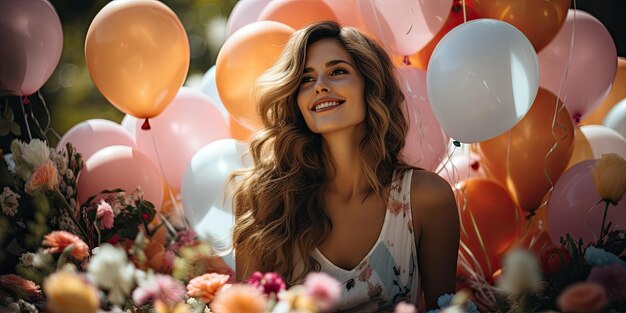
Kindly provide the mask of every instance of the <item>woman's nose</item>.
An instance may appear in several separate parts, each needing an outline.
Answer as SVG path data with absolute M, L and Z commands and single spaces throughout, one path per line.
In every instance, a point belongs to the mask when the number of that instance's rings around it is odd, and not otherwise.
M 330 91 L 330 88 L 326 82 L 325 79 L 318 79 L 315 85 L 315 93 L 318 94 L 322 93 L 322 92 L 326 93 Z

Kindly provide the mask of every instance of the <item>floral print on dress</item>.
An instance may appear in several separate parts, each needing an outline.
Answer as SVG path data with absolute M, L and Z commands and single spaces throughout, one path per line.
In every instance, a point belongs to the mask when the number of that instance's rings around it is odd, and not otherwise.
M 368 264 L 359 275 L 358 278 L 359 281 L 364 282 L 370 279 L 370 278 L 372 274 L 372 267 Z

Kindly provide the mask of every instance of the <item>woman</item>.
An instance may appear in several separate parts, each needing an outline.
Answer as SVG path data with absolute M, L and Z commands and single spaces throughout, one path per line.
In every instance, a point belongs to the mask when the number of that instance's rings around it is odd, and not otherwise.
M 401 109 L 405 99 L 395 80 L 392 62 L 380 45 L 351 28 L 342 28 L 331 22 L 321 22 L 300 30 L 293 34 L 275 65 L 259 79 L 254 93 L 265 128 L 256 135 L 250 147 L 255 166 L 235 174 L 240 178 L 234 195 L 236 222 L 234 237 L 238 280 L 243 280 L 255 271 L 280 273 L 291 284 L 299 283 L 309 271 L 323 271 L 329 273 L 343 283 L 343 296 L 338 309 L 359 307 L 361 312 L 391 307 L 400 300 L 420 304 L 422 291 L 426 306 L 435 308 L 438 295 L 454 292 L 459 233 L 459 222 L 454 196 L 448 184 L 436 174 L 411 168 L 398 157 L 408 128 Z

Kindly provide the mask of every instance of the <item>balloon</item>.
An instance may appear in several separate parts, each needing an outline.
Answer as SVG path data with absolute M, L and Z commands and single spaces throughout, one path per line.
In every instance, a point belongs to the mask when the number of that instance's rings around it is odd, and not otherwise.
M 476 177 L 481 178 L 485 176 L 481 163 L 480 155 L 469 151 L 467 154 L 463 153 L 453 155 L 449 161 L 444 161 L 443 166 L 438 173 L 442 177 L 454 187 L 457 184 L 469 178 Z
M 125 114 L 120 124 L 128 133 L 130 133 L 134 140 L 136 137 L 136 124 L 138 119 L 129 114 Z
M 492 18 L 501 20 L 514 26 L 525 34 L 538 52 L 549 43 L 557 34 L 561 28 L 565 20 L 570 3 L 570 0 L 554 0 L 550 1 L 540 0 L 513 1 L 509 0 L 473 0 L 476 13 L 480 18 Z
M 549 190 L 566 168 L 573 152 L 574 134 L 574 127 L 567 111 L 552 93 L 540 88 L 534 103 L 524 118 L 508 132 L 489 140 L 478 143 L 478 150 L 482 160 L 487 177 L 492 178 L 508 188 L 513 197 L 522 209 L 526 211 L 532 211 L 538 208 L 545 193 Z M 559 109 L 554 127 L 551 125 L 558 105 Z
M 332 0 L 322 0 L 334 13 L 337 18 L 340 25 L 343 26 L 347 26 L 357 28 L 360 32 L 365 33 L 373 36 L 368 30 L 362 18 L 358 12 L 357 0 L 344 0 L 340 1 Z
M 226 184 L 233 170 L 248 166 L 242 158 L 247 149 L 246 145 L 239 143 L 233 139 L 225 139 L 215 141 L 203 147 L 194 154 L 185 172 L 181 190 L 181 195 L 185 214 L 191 226 L 202 240 L 209 241 L 215 249 L 222 253 L 228 252 L 232 247 L 232 229 L 234 222 L 231 199 L 224 198 Z
M 231 137 L 238 140 L 243 141 L 248 141 L 252 138 L 254 131 L 246 128 L 238 123 L 236 120 L 231 117 L 229 117 L 229 128 Z
M 182 87 L 170 105 L 158 116 L 151 120 L 152 129 L 148 131 L 141 130 L 141 123 L 136 123 L 136 140 L 138 149 L 145 153 L 154 163 L 162 168 L 164 177 L 169 185 L 175 190 L 180 190 L 184 172 L 192 157 L 196 152 L 209 143 L 216 140 L 228 138 L 229 132 L 227 121 L 216 106 L 208 97 L 199 91 L 188 87 Z
M 477 260 L 484 275 L 488 277 L 500 268 L 500 258 L 519 235 L 521 231 L 520 226 L 521 212 L 507 191 L 496 182 L 482 178 L 471 178 L 462 182 L 455 191 L 459 207 L 461 223 L 461 247 L 460 252 L 467 257 L 473 255 Z
M 258 76 L 273 64 L 293 31 L 289 26 L 273 21 L 259 21 L 243 27 L 227 39 L 219 52 L 216 63 L 216 80 L 220 98 L 228 111 L 234 118 L 247 128 L 254 129 L 260 128 L 262 123 L 257 114 L 256 105 L 250 100 L 250 92 Z
M 527 113 L 537 93 L 539 78 L 539 72 L 536 53 L 527 38 L 519 31 L 507 23 L 490 19 L 479 19 L 462 24 L 450 31 L 438 44 L 429 62 L 427 76 L 428 95 L 435 115 L 447 134 L 459 141 L 468 143 L 483 141 L 499 135 L 511 128 Z
M 63 135 L 56 147 L 57 151 L 65 150 L 67 142 L 71 142 L 76 149 L 82 156 L 85 161 L 97 151 L 103 148 L 114 145 L 122 145 L 134 148 L 136 147 L 135 140 L 129 132 L 117 123 L 108 120 L 98 119 L 91 119 L 82 122 L 74 126 Z
M 603 124 L 615 130 L 619 133 L 624 137 L 626 137 L 626 98 L 618 103 L 610 110 L 605 119 Z
M 447 150 L 447 144 L 449 139 L 443 133 L 440 126 L 433 113 L 427 98 L 426 89 L 426 73 L 418 69 L 409 67 L 397 68 L 398 80 L 406 99 L 406 106 L 402 107 L 404 116 L 409 125 L 405 140 L 405 145 L 401 151 L 401 155 L 405 162 L 411 165 L 429 170 L 435 170 L 445 155 Z
M 416 53 L 410 56 L 409 60 L 412 66 L 425 70 L 427 69 L 430 58 L 435 48 L 441 39 L 451 30 L 457 26 L 465 22 L 465 18 L 470 21 L 478 18 L 472 6 L 470 6 L 468 0 L 466 4 L 466 13 L 464 17 L 462 4 L 460 0 L 455 0 L 450 13 L 444 24 L 440 30 L 423 48 Z
M 22 96 L 28 96 L 40 89 L 53 73 L 60 59 L 63 45 L 63 32 L 60 20 L 54 7 L 47 0 L 2 0 L 0 4 L 0 51 L 0 61 L 2 65 L 0 69 L 0 95 L 7 94 Z
M 552 243 L 548 230 L 542 226 L 540 221 L 533 217 L 531 220 L 523 219 L 522 226 L 522 232 L 520 236 L 511 246 L 508 250 L 509 251 L 520 249 L 528 250 L 534 253 L 535 255 L 540 256 L 545 248 L 551 245 Z
M 120 188 L 131 194 L 140 185 L 144 195 L 144 199 L 156 205 L 161 204 L 163 199 L 163 186 L 160 172 L 150 159 L 142 152 L 134 148 L 126 146 L 115 145 L 106 147 L 94 153 L 90 158 L 86 160 L 85 165 L 78 178 L 77 187 L 77 195 L 79 203 L 83 203 L 90 197 L 104 190 L 108 190 Z
M 580 126 L 575 128 L 574 143 L 574 150 L 572 156 L 568 165 L 567 169 L 571 168 L 572 166 L 585 160 L 594 159 L 594 155 L 590 144 L 583 132 L 580 130 Z
M 569 233 L 575 241 L 582 237 L 584 245 L 597 241 L 600 232 L 605 204 L 601 203 L 592 180 L 591 169 L 597 160 L 586 160 L 575 165 L 562 175 L 556 183 L 548 202 L 548 220 L 550 227 L 550 235 L 553 242 L 559 242 L 559 238 Z M 626 224 L 626 201 L 620 201 L 617 206 L 609 205 L 606 221 L 622 227 Z
M 613 106 L 626 97 L 626 58 L 618 57 L 617 69 L 616 75 L 609 93 L 596 108 L 581 121 L 581 124 L 585 125 L 598 124 L 602 124 L 604 119 Z
M 271 0 L 241 0 L 236 3 L 228 18 L 226 29 L 227 37 L 231 35 L 239 29 L 244 26 L 257 21 L 260 14 L 265 7 Z
M 199 88 L 204 94 L 208 96 L 224 116 L 225 118 L 229 118 L 229 115 L 220 98 L 217 88 L 215 74 L 216 70 L 216 66 L 214 64 L 203 76 Z
M 337 21 L 337 18 L 334 13 L 324 1 L 320 0 L 273 0 L 268 3 L 260 14 L 258 20 L 263 22 L 263 20 L 280 22 L 294 29 L 299 29 L 312 23 L 322 21 Z
M 595 159 L 601 158 L 602 154 L 614 152 L 621 156 L 622 158 L 626 158 L 626 139 L 616 131 L 609 127 L 598 125 L 585 125 L 580 127 L 581 132 L 585 135 L 591 147 Z
M 359 11 L 369 31 L 374 34 L 393 52 L 400 55 L 410 55 L 417 52 L 431 40 L 443 26 L 452 6 L 452 0 L 409 1 L 405 0 L 357 0 Z
M 588 13 L 578 10 L 569 10 L 566 21 L 557 35 L 539 54 L 540 71 L 541 71 L 540 85 L 564 100 L 565 105 L 576 124 L 596 107 L 608 93 L 615 78 L 617 63 L 616 47 L 609 33 L 602 23 Z M 575 22 L 575 36 L 571 37 Z
M 87 33 L 85 45 L 85 58 L 91 78 L 98 89 L 115 107 L 124 112 L 139 118 L 151 118 L 161 113 L 174 97 L 186 78 L 190 59 L 189 44 L 185 30 L 174 12 L 161 2 L 150 0 L 118 0 L 110 2 L 100 10 L 92 22 Z

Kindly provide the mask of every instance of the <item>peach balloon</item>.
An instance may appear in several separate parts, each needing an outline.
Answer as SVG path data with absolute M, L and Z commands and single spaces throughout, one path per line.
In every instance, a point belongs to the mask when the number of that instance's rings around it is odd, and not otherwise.
M 527 0 L 523 1 L 511 0 L 473 0 L 474 4 L 474 8 L 479 18 L 490 18 L 502 20 L 516 27 L 529 38 L 536 51 L 540 51 L 544 47 L 555 37 L 561 28 L 567 16 L 568 10 L 570 4 L 570 0 L 555 0 L 551 1 L 539 0 Z
M 246 141 L 250 140 L 254 132 L 254 131 L 246 128 L 237 122 L 236 120 L 229 116 L 229 128 L 230 134 L 232 138 L 241 141 Z
M 124 112 L 139 118 L 151 118 L 161 113 L 174 97 L 186 78 L 190 60 L 189 45 L 186 32 L 176 14 L 162 2 L 151 0 L 116 0 L 109 3 L 101 9 L 92 22 L 87 33 L 85 45 L 85 58 L 91 78 L 98 89 L 115 107 Z
M 599 125 L 603 124 L 604 119 L 612 108 L 621 100 L 626 98 L 626 58 L 622 57 L 618 57 L 618 62 L 616 76 L 608 95 L 604 99 L 590 114 L 581 121 L 581 125 L 589 125 L 594 124 Z
M 309 24 L 320 21 L 338 21 L 332 9 L 322 0 L 273 0 L 267 4 L 258 17 L 258 21 L 268 20 L 282 23 L 294 29 L 299 29 Z
M 554 184 L 566 168 L 573 152 L 574 134 L 574 127 L 568 112 L 559 100 L 558 104 L 559 108 L 553 128 L 552 123 L 557 107 L 557 96 L 540 87 L 538 93 L 529 111 L 510 131 L 492 139 L 478 143 L 478 148 L 487 177 L 495 180 L 506 186 L 522 209 L 526 211 L 532 211 L 538 208 L 544 195 Z M 550 180 L 546 179 L 546 174 L 550 176 Z
M 334 13 L 338 20 L 339 24 L 343 26 L 347 26 L 357 28 L 362 32 L 367 34 L 373 36 L 372 34 L 368 32 L 367 28 L 362 18 L 359 14 L 355 14 L 358 12 L 357 0 L 343 0 L 339 1 L 333 0 L 323 0 Z
M 273 65 L 294 30 L 284 24 L 272 21 L 259 21 L 244 26 L 229 37 L 221 48 L 216 61 L 216 80 L 219 96 L 229 113 L 243 126 L 250 129 L 257 129 L 261 127 L 262 123 L 257 113 L 256 105 L 251 101 L 250 92 L 253 87 L 258 76 Z

